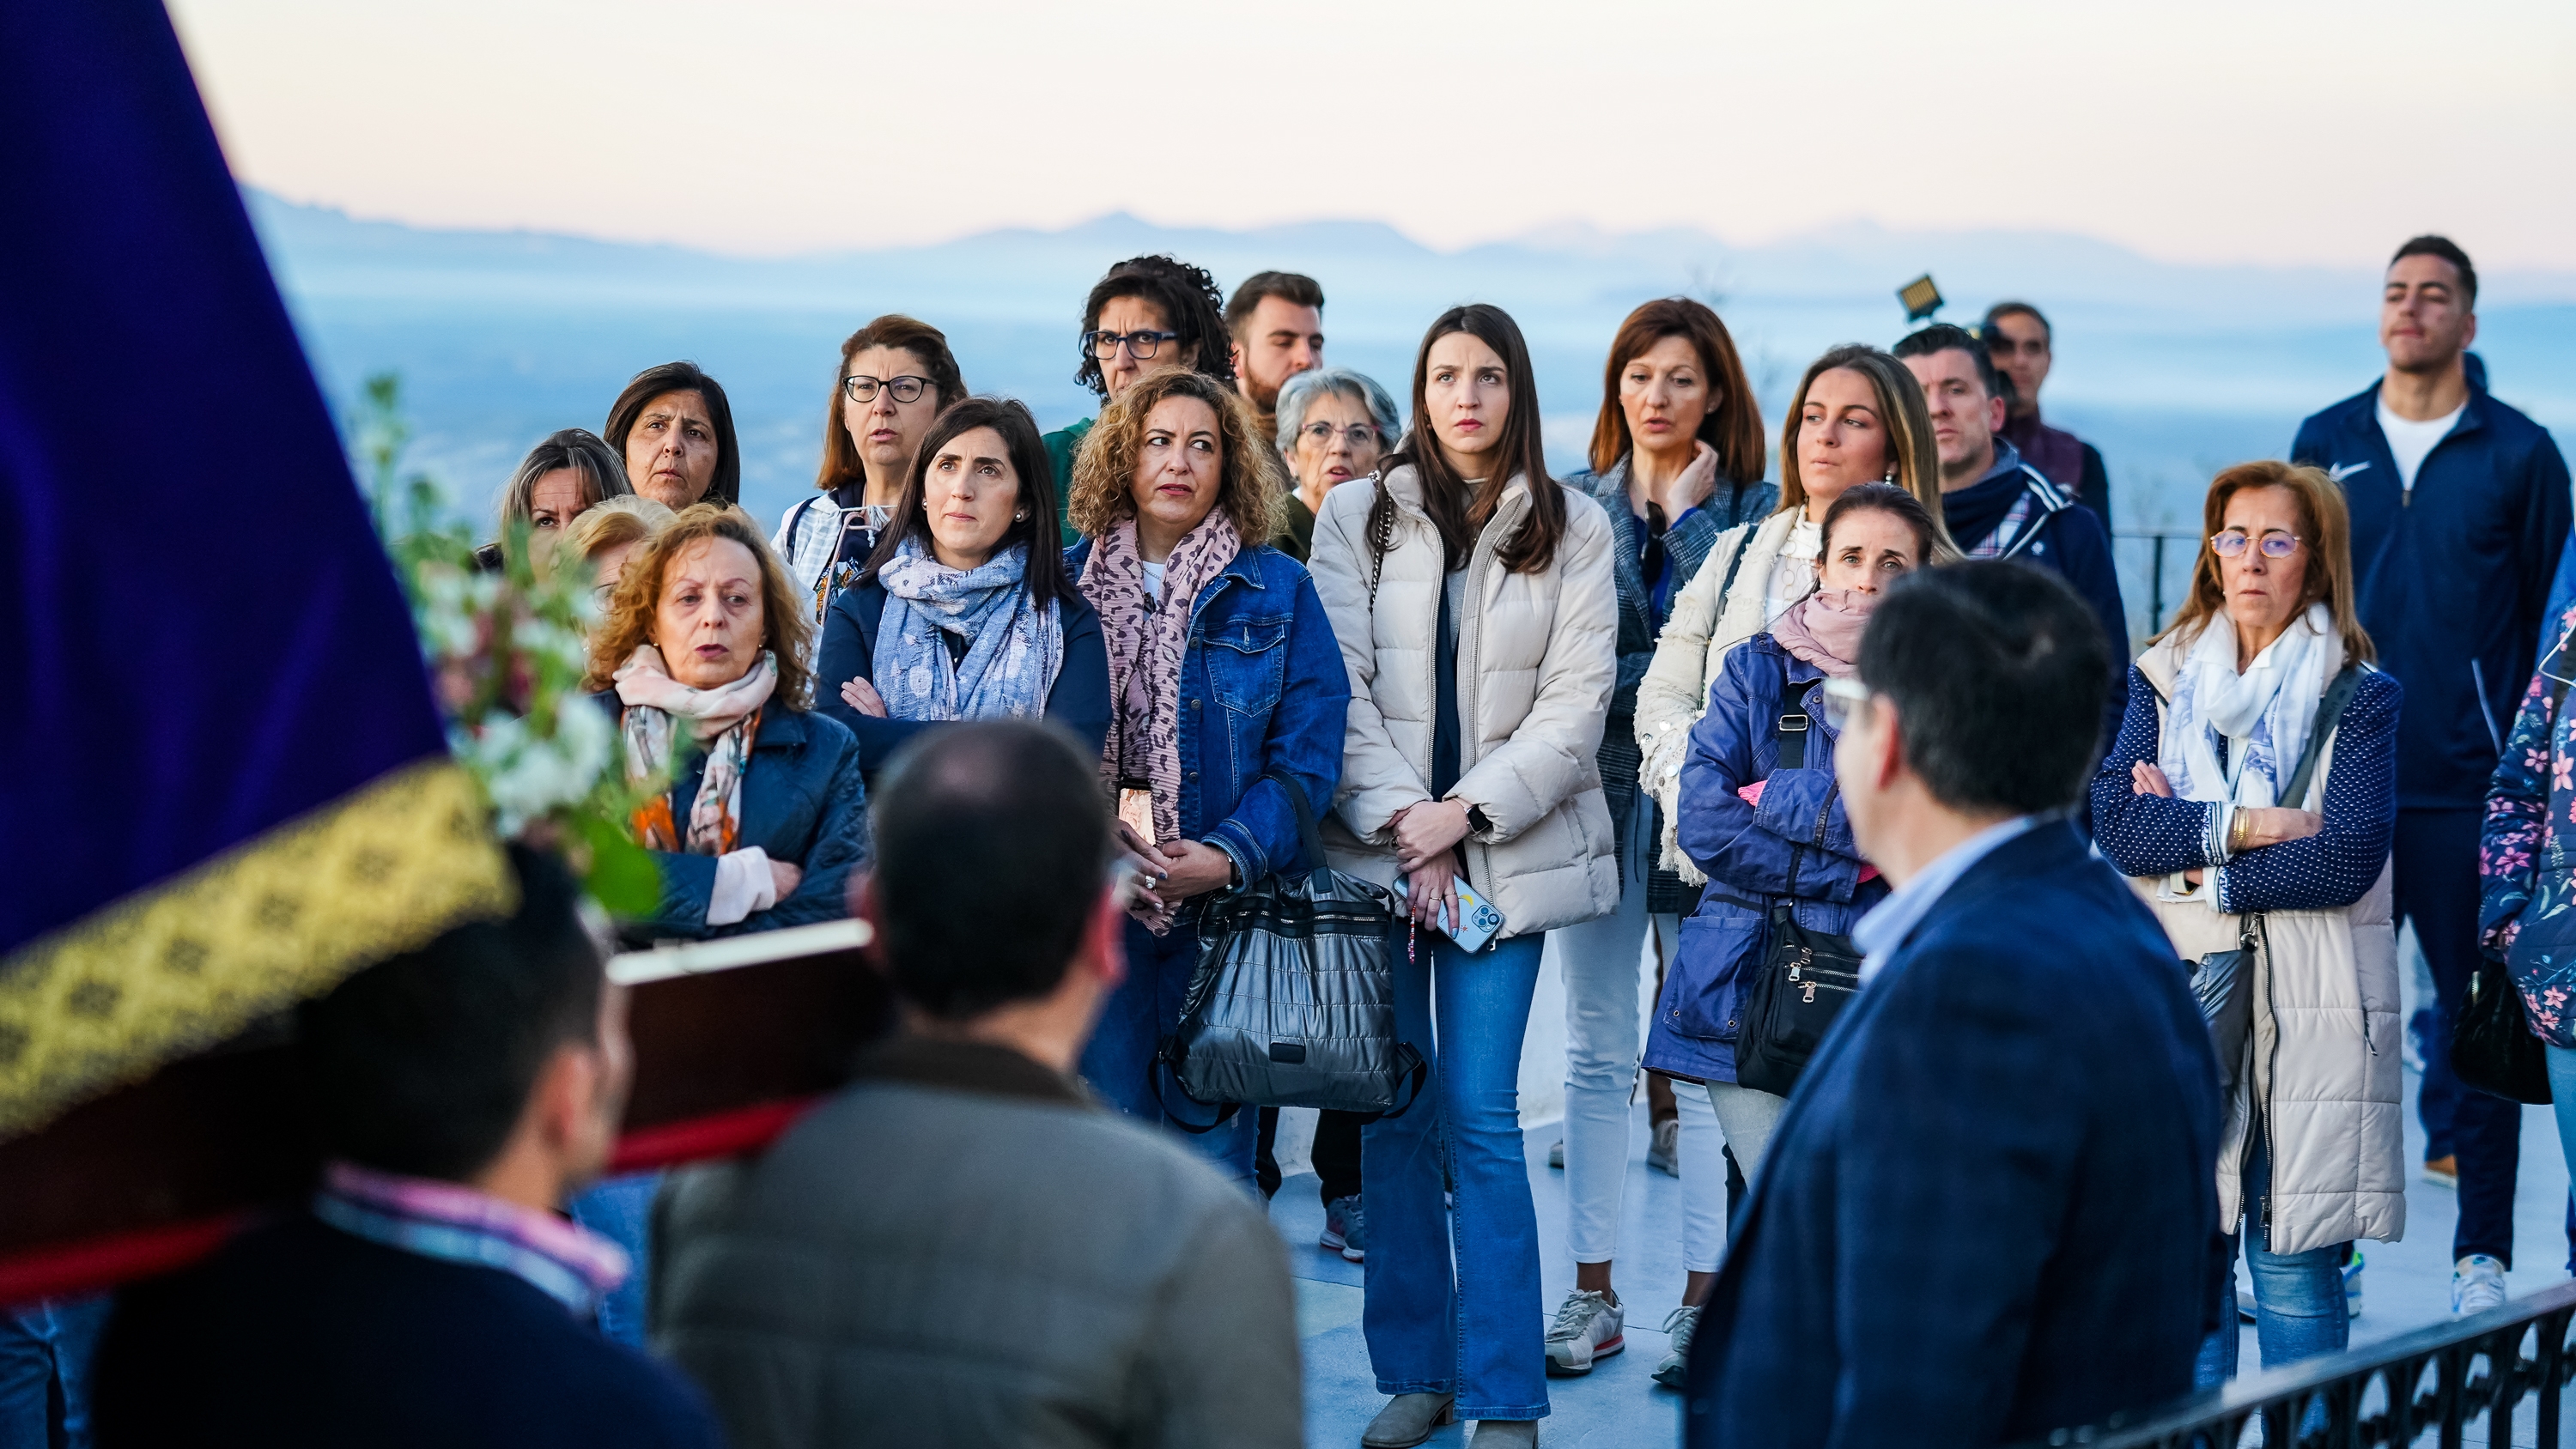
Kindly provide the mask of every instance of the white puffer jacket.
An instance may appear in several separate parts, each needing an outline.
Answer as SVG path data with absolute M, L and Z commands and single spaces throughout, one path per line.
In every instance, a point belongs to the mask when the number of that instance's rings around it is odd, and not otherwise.
M 1482 808 L 1492 828 L 1467 837 L 1468 878 L 1504 915 L 1509 938 L 1594 919 L 1616 909 L 1620 893 L 1613 832 L 1598 773 L 1597 753 L 1616 676 L 1616 604 L 1610 523 L 1598 504 L 1577 490 L 1563 489 L 1568 524 L 1550 567 L 1535 574 L 1510 572 L 1495 557 L 1529 512 L 1529 493 L 1517 477 L 1506 489 L 1467 566 L 1465 615 L 1456 622 L 1461 777 L 1451 795 Z M 1398 874 L 1390 821 L 1402 809 L 1429 799 L 1439 604 L 1444 578 L 1441 538 L 1423 509 L 1417 474 L 1403 465 L 1382 480 L 1397 509 L 1393 539 L 1379 573 L 1365 534 L 1377 485 L 1362 479 L 1331 491 L 1316 527 L 1310 568 L 1350 672 L 1352 692 L 1341 783 L 1323 834 L 1333 866 L 1390 885 Z
M 2256 1102 L 2267 1108 L 2271 1157 L 2270 1251 L 2288 1254 L 2355 1239 L 2396 1241 L 2403 1235 L 2406 1213 L 2398 980 L 2390 866 L 2384 865 L 2371 889 L 2347 909 L 2261 912 L 2252 988 L 2251 1073 L 2240 1075 L 2227 1104 L 2217 1176 L 2223 1224 L 2238 1224 L 2243 1208 L 2241 1169 L 2249 1146 Z M 2132 879 L 2185 961 L 2238 947 L 2245 916 L 2218 913 L 2201 901 L 2158 901 L 2158 878 Z M 2171 730 L 2167 709 L 2190 641 L 2169 638 L 2141 655 L 2137 666 L 2157 693 L 2161 730 Z M 2335 758 L 2335 735 L 2328 736 L 2306 799 L 2281 804 L 2319 811 Z M 2337 642 L 2323 674 L 2330 681 L 2343 662 Z
M 1641 757 L 1641 783 L 1662 806 L 1661 863 L 1693 886 L 1707 879 L 1679 848 L 1675 837 L 1680 769 L 1688 750 L 1688 733 L 1704 712 L 1730 649 L 1766 629 L 1764 605 L 1773 568 L 1802 513 L 1790 507 L 1757 522 L 1739 525 L 1716 537 L 1703 564 L 1673 600 L 1647 672 L 1639 684 L 1635 722 Z M 1733 567 L 1735 584 L 1722 601 L 1718 593 Z

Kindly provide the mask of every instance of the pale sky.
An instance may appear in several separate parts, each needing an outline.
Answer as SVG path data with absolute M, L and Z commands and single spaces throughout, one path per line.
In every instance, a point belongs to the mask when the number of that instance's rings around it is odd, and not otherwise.
M 620 0 L 171 0 L 237 175 L 290 198 L 423 225 L 525 228 L 765 254 L 928 242 L 1005 225 L 1057 227 L 1119 209 L 1165 224 L 1239 227 L 1294 220 L 1374 218 L 1441 248 L 1501 238 L 1570 219 L 1620 232 L 1676 223 L 1755 243 L 1857 218 L 1903 229 L 2013 228 L 2087 233 L 2169 260 L 2375 265 L 2407 234 L 2447 231 L 2487 268 L 2576 266 L 2576 5 L 2563 0 L 2085 3 L 1488 0 L 1483 5 L 1327 0 L 1251 5 L 1218 0 Z

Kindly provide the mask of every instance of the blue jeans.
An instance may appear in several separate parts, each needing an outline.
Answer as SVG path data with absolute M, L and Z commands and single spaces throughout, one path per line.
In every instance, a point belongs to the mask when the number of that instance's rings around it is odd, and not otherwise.
M 86 1449 L 90 1442 L 89 1364 L 113 1299 L 102 1295 L 88 1298 L 42 1302 L 0 1310 L 0 1449 Z
M 568 1205 L 568 1215 L 581 1226 L 616 1243 L 630 1258 L 630 1270 L 626 1278 L 600 1301 L 597 1317 L 599 1330 L 611 1340 L 644 1349 L 649 1284 L 651 1211 L 663 1174 L 654 1172 L 607 1179 L 574 1197 Z
M 2266 1370 L 2342 1351 L 2348 1346 L 2350 1326 L 2342 1272 L 2352 1244 L 2335 1243 L 2293 1254 L 2274 1254 L 2261 1244 L 2262 1203 L 2269 1190 L 2268 1148 L 2258 1133 L 2243 1179 L 2244 1222 L 2253 1229 L 2242 1236 L 2256 1301 L 2256 1327 L 2262 1365 Z M 2204 1341 L 2195 1372 L 2195 1387 L 2208 1389 L 2236 1376 L 2240 1354 L 2240 1338 L 2230 1270 L 2238 1249 L 2239 1237 L 2230 1235 L 2220 1262 L 2221 1326 Z
M 1179 1122 L 1200 1127 L 1214 1120 L 1223 1108 L 1196 1104 L 1154 1060 L 1160 1042 L 1177 1028 L 1186 991 L 1197 962 L 1199 939 L 1193 926 L 1179 925 L 1159 939 L 1131 919 L 1124 930 L 1125 977 L 1106 1003 L 1080 1060 L 1080 1073 L 1098 1095 L 1125 1114 L 1174 1131 L 1246 1191 L 1259 1196 L 1255 1165 L 1258 1111 L 1246 1107 L 1214 1130 L 1201 1134 L 1180 1133 Z
M 1544 1320 L 1535 1215 L 1516 1101 L 1520 1054 L 1543 951 L 1544 935 L 1518 936 L 1471 956 L 1431 930 L 1420 931 L 1408 962 L 1406 924 L 1400 919 L 1391 930 L 1398 1034 L 1433 1062 L 1421 1100 L 1404 1114 L 1370 1123 L 1362 1133 L 1370 1238 L 1365 1267 L 1364 1331 L 1379 1391 L 1454 1393 L 1459 1419 L 1531 1420 L 1549 1413 L 1544 1374 Z M 1444 1155 L 1455 1208 L 1443 1202 Z

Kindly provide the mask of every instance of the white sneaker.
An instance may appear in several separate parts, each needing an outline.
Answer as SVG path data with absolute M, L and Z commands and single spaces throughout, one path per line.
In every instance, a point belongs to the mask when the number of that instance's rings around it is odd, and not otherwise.
M 2456 1262 L 2451 1291 L 2452 1312 L 2456 1315 L 2474 1314 L 2497 1307 L 2506 1301 L 2505 1268 L 2501 1261 L 2487 1254 L 2470 1254 Z
M 1680 1389 L 1685 1379 L 1691 1343 L 1700 1317 L 1701 1307 L 1694 1305 L 1683 1305 L 1668 1316 L 1664 1326 L 1670 1345 L 1667 1355 L 1659 1362 L 1652 1375 L 1655 1382 L 1666 1387 Z
M 1646 1158 L 1647 1166 L 1678 1178 L 1678 1147 L 1679 1125 L 1677 1118 L 1668 1118 L 1654 1124 Z
M 1624 1310 L 1606 1294 L 1577 1289 L 1567 1294 L 1546 1337 L 1547 1372 L 1552 1375 L 1588 1375 L 1598 1358 L 1624 1350 Z

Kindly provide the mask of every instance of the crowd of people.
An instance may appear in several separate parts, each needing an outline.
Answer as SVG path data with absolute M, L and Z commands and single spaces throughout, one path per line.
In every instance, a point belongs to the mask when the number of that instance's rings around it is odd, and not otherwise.
M 1275 1115 L 1189 1100 L 1164 1064 L 1201 953 L 1199 906 L 1221 893 L 1322 864 L 1400 892 L 1390 940 L 1397 1034 L 1432 1064 L 1408 1111 L 1322 1114 L 1312 1145 L 1329 1249 L 1365 1267 L 1364 1339 L 1384 1404 L 1359 1442 L 1401 1449 L 1460 1419 L 1489 1447 L 1536 1443 L 1550 1388 L 1626 1347 L 1617 1261 L 1640 1072 L 1656 1083 L 1652 1155 L 1679 1177 L 1685 1284 L 1652 1379 L 1683 1394 L 1688 1443 L 2004 1442 L 2146 1406 L 2236 1373 L 2239 1254 L 2267 1367 L 2342 1349 L 2368 1241 L 2405 1228 L 2397 929 L 2411 921 L 2438 989 L 2421 1041 L 2430 1173 L 2457 1175 L 2455 1311 L 2495 1305 L 2510 1258 L 2518 1111 L 2448 1076 L 2448 1022 L 2481 959 L 2511 960 L 2576 1153 L 2576 1048 L 2562 827 L 2576 742 L 2554 664 L 2576 616 L 2544 618 L 2570 526 L 2569 476 L 2546 432 L 2484 390 L 2468 256 L 2429 236 L 2405 243 L 2385 274 L 2382 380 L 2303 425 L 2287 460 L 2239 463 L 2210 481 L 2188 594 L 2132 660 L 2101 453 L 2040 419 L 2054 331 L 2029 303 L 1816 357 L 1771 441 L 1727 325 L 1697 300 L 1647 301 L 1615 333 L 1584 470 L 1550 474 L 1529 347 L 1501 308 L 1455 306 L 1424 330 L 1405 396 L 1326 359 L 1319 283 L 1264 271 L 1225 298 L 1206 271 L 1160 255 L 1113 266 L 1082 303 L 1077 354 L 1098 415 L 1049 434 L 1020 402 L 974 393 L 936 326 L 880 316 L 839 349 L 815 490 L 766 530 L 739 507 L 740 451 L 723 387 L 686 361 L 638 373 L 595 433 L 567 428 L 536 446 L 502 492 L 503 538 L 597 579 L 590 680 L 631 780 L 658 783 L 630 824 L 660 869 L 659 905 L 613 926 L 628 943 L 736 935 L 861 914 L 905 1019 L 845 1090 L 752 1160 L 600 1184 L 628 1075 L 621 999 L 558 865 L 517 849 L 522 906 L 357 977 L 301 1014 L 332 1161 L 317 1198 L 189 1270 L 124 1294 L 95 1370 L 98 1443 L 1302 1444 L 1295 1300 L 1261 1199 L 1280 1188 Z M 1565 1236 L 1543 1242 L 1523 1155 L 1520 1054 L 1550 935 L 1566 985 Z M 1770 978 L 1841 1012 L 1786 1046 Z M 28 1312 L 10 1330 L 74 1365 L 70 1336 Z M 2208 1012 L 2191 983 L 2223 965 L 2246 986 Z M 1500 913 L 1492 939 L 1460 944 L 1462 900 Z M 1306 858 L 1296 793 L 1321 808 L 1324 862 Z M 1573 1263 L 1572 1292 L 1541 1300 L 1547 1254 Z

